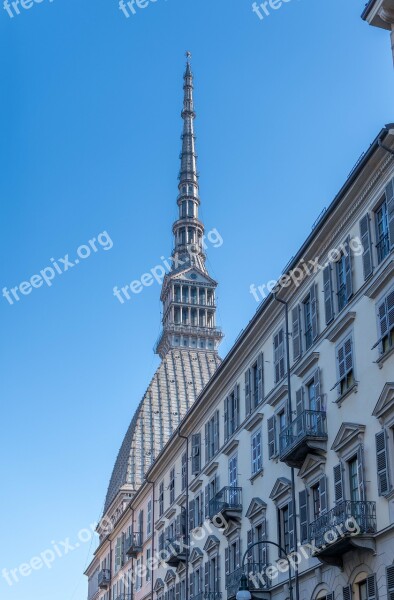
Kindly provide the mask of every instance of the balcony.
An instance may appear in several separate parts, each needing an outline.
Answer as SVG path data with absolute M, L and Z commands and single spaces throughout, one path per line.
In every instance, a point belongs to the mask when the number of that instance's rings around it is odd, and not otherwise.
M 102 569 L 98 574 L 98 587 L 101 589 L 108 589 L 110 584 L 111 578 L 111 574 L 109 569 Z
M 167 566 L 178 567 L 179 563 L 186 562 L 187 556 L 187 542 L 186 537 L 180 537 L 170 540 L 166 540 L 165 549 L 167 553 L 167 557 L 166 562 L 169 565 Z
M 142 542 L 142 534 L 139 532 L 133 533 L 126 538 L 125 543 L 125 554 L 130 558 L 135 558 L 142 550 L 143 543 Z
M 353 502 L 349 501 L 342 501 L 331 510 L 322 515 L 309 526 L 309 539 L 315 547 L 314 555 L 322 562 L 341 567 L 343 562 L 342 557 L 349 550 L 361 548 L 375 552 L 375 543 L 374 536 L 377 532 L 376 513 L 376 502 L 364 501 Z
M 209 503 L 209 517 L 212 521 L 217 516 L 221 516 L 226 520 L 237 519 L 241 518 L 242 510 L 242 487 L 225 487 L 220 491 L 219 491 L 213 499 Z
M 279 440 L 280 448 L 280 460 L 291 467 L 299 468 L 303 465 L 304 460 L 308 453 L 320 454 L 326 450 L 327 430 L 326 413 L 322 411 L 317 411 L 305 410 L 284 429 L 280 434 Z
M 259 597 L 258 592 L 263 592 L 269 590 L 269 579 L 265 574 L 267 566 L 260 563 L 248 562 L 246 566 L 248 579 L 249 589 L 252 593 L 252 597 Z M 239 589 L 242 572 L 242 568 L 238 568 L 226 576 L 226 583 L 227 595 L 229 599 L 235 597 Z

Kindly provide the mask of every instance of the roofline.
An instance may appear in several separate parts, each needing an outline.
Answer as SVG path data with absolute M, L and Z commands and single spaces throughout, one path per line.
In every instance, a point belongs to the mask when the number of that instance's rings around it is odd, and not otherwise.
M 369 0 L 366 5 L 361 15 L 361 18 L 365 21 L 376 0 Z
M 380 147 L 379 142 L 383 141 L 394 127 L 394 123 L 389 123 L 384 126 L 369 147 L 360 160 L 350 173 L 344 184 L 334 198 L 320 220 L 308 236 L 296 254 L 287 265 L 284 275 L 295 268 L 302 257 L 306 249 L 316 235 L 323 227 L 331 216 L 347 192 L 356 180 L 372 156 Z M 207 384 L 200 393 L 196 400 L 184 417 L 177 428 L 164 446 L 147 472 L 146 477 L 155 469 L 156 463 L 159 457 L 164 454 L 167 448 L 179 434 L 187 419 L 198 408 L 203 397 L 215 383 L 217 378 L 226 367 L 232 357 L 235 353 L 241 342 L 245 340 L 251 330 L 262 314 L 275 298 L 272 291 L 262 302 L 245 328 L 237 338 L 225 358 L 224 358 Z

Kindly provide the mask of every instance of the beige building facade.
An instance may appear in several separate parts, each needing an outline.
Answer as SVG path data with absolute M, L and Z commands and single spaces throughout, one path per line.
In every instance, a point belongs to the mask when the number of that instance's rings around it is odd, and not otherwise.
M 370 0 L 363 11 L 362 18 L 371 25 L 380 28 L 390 31 L 391 37 L 391 45 L 394 61 L 394 0 Z

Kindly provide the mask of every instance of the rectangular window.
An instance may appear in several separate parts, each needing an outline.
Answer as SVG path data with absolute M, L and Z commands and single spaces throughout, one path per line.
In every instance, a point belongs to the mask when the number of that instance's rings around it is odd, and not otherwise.
M 192 474 L 195 475 L 199 473 L 201 469 L 201 434 L 197 433 L 192 435 Z
M 258 367 L 257 362 L 252 366 L 252 404 L 253 408 L 256 408 L 259 402 L 259 371 Z
M 238 459 L 237 454 L 234 454 L 229 460 L 229 486 L 232 487 L 237 487 L 238 483 L 238 471 L 237 467 L 238 463 Z
M 343 253 L 340 258 L 336 263 L 337 292 L 338 310 L 340 311 L 344 308 L 347 303 L 346 275 L 346 261 L 345 256 Z
M 289 506 L 287 505 L 279 510 L 279 524 L 280 544 L 286 552 L 287 555 L 290 550 L 289 527 Z
M 206 458 L 206 462 L 209 462 L 218 451 L 219 449 L 219 411 L 216 411 L 210 420 L 206 423 L 205 428 L 205 438 Z
M 152 499 L 149 499 L 147 505 L 147 536 L 150 536 L 152 532 Z
M 239 425 L 239 394 L 238 385 L 236 385 L 234 389 L 229 396 L 226 397 L 225 402 L 224 410 L 225 430 L 226 440 L 235 432 Z
M 274 363 L 275 383 L 278 383 L 284 376 L 286 372 L 285 363 L 285 347 L 284 330 L 285 329 L 281 328 L 274 337 L 273 341 L 274 349 Z
M 150 558 L 151 560 L 151 548 L 147 548 L 146 553 L 146 582 L 150 581 L 151 577 Z
M 321 513 L 321 498 L 320 481 L 319 483 L 313 486 L 312 489 L 313 512 L 314 521 L 315 520 L 319 518 Z
M 164 482 L 161 482 L 159 486 L 159 499 L 158 497 L 159 505 L 159 516 L 162 516 L 164 512 Z
M 337 348 L 337 370 L 339 378 L 333 389 L 337 387 L 339 396 L 341 396 L 347 392 L 355 383 L 354 372 L 353 347 L 352 337 L 348 336 Z
M 376 244 L 378 263 L 382 262 L 388 254 L 390 250 L 388 216 L 387 203 L 385 199 L 375 213 L 376 235 Z
M 251 441 L 252 463 L 252 475 L 258 473 L 262 468 L 262 448 L 261 431 L 258 431 L 252 436 Z
M 136 572 L 136 590 L 140 590 L 141 588 L 142 583 L 141 578 L 141 559 L 137 559 Z
M 379 334 L 379 339 L 377 345 L 380 345 L 380 353 L 383 354 L 390 350 L 394 345 L 394 289 L 387 294 L 387 295 L 378 305 L 377 311 Z
M 358 475 L 358 461 L 356 457 L 350 460 L 348 464 L 349 472 L 350 498 L 351 502 L 358 502 L 360 499 L 360 493 Z
M 175 500 L 175 468 L 172 468 L 170 472 L 169 493 L 170 491 L 170 504 L 172 504 Z

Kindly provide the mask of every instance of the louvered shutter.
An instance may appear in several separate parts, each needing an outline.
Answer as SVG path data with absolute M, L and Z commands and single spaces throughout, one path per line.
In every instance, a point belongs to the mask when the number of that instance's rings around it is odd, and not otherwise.
M 191 573 L 189 576 L 189 593 L 191 598 L 195 597 L 194 596 L 194 573 Z
M 367 599 L 370 600 L 377 600 L 377 587 L 376 574 L 373 574 L 367 578 Z
M 332 277 L 332 271 L 330 264 L 324 268 L 323 273 L 324 298 L 325 308 L 325 312 L 326 326 L 333 320 L 334 316 L 333 296 Z
M 215 591 L 219 591 L 220 589 L 220 574 L 221 576 L 220 569 L 220 555 L 218 555 L 216 559 L 215 566 L 216 570 L 215 577 Z
M 224 404 L 224 437 L 225 441 L 228 439 L 229 435 L 229 399 L 228 395 L 225 399 Z
M 352 600 L 352 586 L 350 585 L 346 585 L 348 586 L 343 587 L 343 600 Z
M 245 373 L 245 399 L 246 415 L 250 414 L 251 410 L 251 399 L 250 378 L 250 369 L 248 369 Z
M 346 296 L 347 302 L 352 297 L 353 293 L 353 284 L 352 261 L 352 252 L 350 246 L 350 237 L 347 237 L 345 244 L 346 248 L 345 259 L 345 266 L 346 288 Z
M 264 394 L 264 357 L 262 353 L 261 352 L 258 356 L 257 362 L 258 376 L 258 403 L 259 403 L 263 400 Z
M 269 457 L 270 459 L 276 456 L 277 452 L 277 446 L 276 423 L 276 417 L 274 416 L 267 419 L 268 433 L 268 439 Z
M 229 559 L 229 549 L 227 546 L 225 549 L 225 574 L 228 575 L 229 575 L 230 562 Z
M 250 529 L 247 532 L 247 547 L 248 551 L 247 555 L 248 569 L 249 571 L 252 570 L 251 565 L 254 561 L 253 560 L 253 549 L 254 548 L 250 549 L 251 544 L 253 544 L 253 531 L 254 530 Z
M 215 454 L 218 451 L 219 447 L 219 411 L 216 411 L 214 417 L 214 450 Z
M 294 506 L 292 501 L 290 501 L 288 505 L 288 515 L 289 537 L 289 546 L 290 550 L 294 550 L 294 537 L 295 539 L 294 532 L 295 525 L 294 510 Z
M 273 343 L 274 345 L 274 363 L 275 383 L 276 383 L 281 379 L 280 372 L 280 348 L 279 333 L 277 333 L 274 337 Z
M 319 481 L 320 501 L 320 508 L 321 514 L 322 514 L 326 513 L 328 509 L 327 488 L 327 478 L 324 474 L 320 479 Z
M 387 186 L 385 191 L 386 193 L 387 210 L 388 216 L 388 223 L 389 237 L 390 247 L 393 248 L 394 246 L 394 184 L 392 179 Z
M 201 471 L 201 434 L 192 434 L 192 473 L 197 474 Z
M 204 522 L 204 494 L 202 491 L 200 495 L 199 512 L 199 526 L 202 526 Z
M 364 461 L 364 451 L 363 446 L 359 445 L 357 452 L 357 458 L 358 480 L 360 496 L 360 501 L 366 501 L 366 495 L 365 472 Z
M 387 589 L 387 599 L 390 600 L 394 600 L 394 565 L 387 567 L 386 571 Z
M 371 234 L 370 227 L 370 217 L 367 213 L 360 221 L 360 234 L 363 251 L 362 257 L 363 263 L 364 280 L 368 279 L 371 275 L 373 271 L 372 248 Z
M 193 500 L 189 502 L 189 532 L 191 531 L 195 528 L 194 517 L 194 504 L 195 504 L 194 500 Z
M 237 570 L 240 566 L 241 558 L 241 541 L 239 537 L 236 541 L 235 548 L 235 560 L 236 568 Z
M 334 466 L 333 470 L 334 474 L 334 481 L 335 497 L 336 505 L 344 500 L 343 479 L 342 465 L 340 462 L 338 465 Z
M 268 553 L 269 548 L 268 544 L 264 544 L 261 548 L 261 557 L 262 565 L 265 566 L 269 564 L 269 560 Z M 267 538 L 267 520 L 268 519 L 264 518 L 261 524 L 261 530 L 262 528 L 261 536 L 262 540 L 266 540 Z
M 320 368 L 317 368 L 314 373 L 314 378 L 313 376 L 314 382 L 315 395 L 316 409 L 318 411 L 322 411 L 323 409 L 322 405 L 321 384 L 321 377 Z
M 302 387 L 296 391 L 296 412 L 298 418 L 304 411 L 304 388 Z
M 326 595 L 326 600 L 334 600 L 335 596 L 334 592 L 331 592 Z
M 300 521 L 300 540 L 302 544 L 308 541 L 308 528 L 309 524 L 308 507 L 308 495 L 307 490 L 302 490 L 299 494 L 299 499 Z
M 387 306 L 386 297 L 378 306 L 377 312 L 378 316 L 379 330 L 380 342 L 388 335 L 388 321 Z M 383 345 L 381 348 L 381 352 L 383 352 Z
M 311 311 L 312 336 L 313 342 L 317 339 L 319 331 L 318 324 L 318 305 L 317 284 L 313 284 L 310 289 Z
M 205 424 L 205 463 L 209 462 L 210 459 L 209 446 L 210 443 L 209 436 L 210 431 L 209 422 Z
M 205 593 L 208 594 L 209 590 L 209 566 L 210 568 L 209 562 L 206 562 L 204 566 L 205 586 L 204 584 Z
M 388 453 L 387 450 L 387 439 L 386 432 L 387 431 L 383 430 L 375 435 L 376 443 L 377 471 L 378 481 L 378 490 L 379 496 L 385 495 L 390 489 L 389 478 Z
M 175 590 L 175 600 L 180 600 L 180 583 L 176 583 Z
M 237 429 L 240 423 L 239 402 L 239 388 L 238 384 L 236 384 L 234 390 L 234 402 L 235 422 L 235 429 Z
M 205 518 L 208 519 L 209 517 L 209 507 L 210 495 L 209 493 L 210 487 L 211 486 L 207 485 L 205 487 Z
M 393 331 L 394 325 L 394 290 L 388 294 L 387 299 L 387 304 L 388 324 L 389 332 Z
M 296 361 L 300 357 L 302 352 L 301 337 L 301 327 L 300 312 L 300 308 L 298 304 L 292 311 L 292 328 L 293 350 L 293 360 Z

